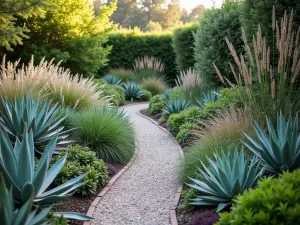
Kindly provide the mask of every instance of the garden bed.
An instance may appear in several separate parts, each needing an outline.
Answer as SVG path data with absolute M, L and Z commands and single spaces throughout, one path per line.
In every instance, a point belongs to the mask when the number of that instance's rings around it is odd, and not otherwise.
M 151 115 L 148 111 L 149 110 L 145 109 L 140 111 L 141 114 L 146 116 L 152 119 L 158 123 L 159 125 L 160 126 L 166 129 L 167 129 L 167 123 L 163 123 L 161 124 L 160 125 L 159 120 L 162 116 L 162 113 L 159 113 L 155 115 Z

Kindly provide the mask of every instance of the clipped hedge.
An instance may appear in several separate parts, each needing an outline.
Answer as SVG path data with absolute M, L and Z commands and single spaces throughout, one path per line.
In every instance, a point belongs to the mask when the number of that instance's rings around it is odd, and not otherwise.
M 177 69 L 181 71 L 184 71 L 190 68 L 194 68 L 195 61 L 193 49 L 195 40 L 194 37 L 194 32 L 196 32 L 198 28 L 198 24 L 193 24 L 192 26 L 188 26 L 179 28 L 174 31 L 173 42 L 172 46 L 173 46 L 175 54 L 176 54 L 176 59 Z
M 167 33 L 159 34 L 148 34 L 131 32 L 127 33 L 123 33 L 119 32 L 110 34 L 108 41 L 106 44 L 113 47 L 108 57 L 110 61 L 108 64 L 107 68 L 101 72 L 105 72 L 109 69 L 122 67 L 128 69 L 133 69 L 133 65 L 136 58 L 142 57 L 146 55 L 150 56 L 154 56 L 160 59 L 164 63 L 165 67 L 165 73 L 168 79 L 173 83 L 177 75 L 175 60 L 175 54 L 173 50 L 172 43 L 172 34 Z

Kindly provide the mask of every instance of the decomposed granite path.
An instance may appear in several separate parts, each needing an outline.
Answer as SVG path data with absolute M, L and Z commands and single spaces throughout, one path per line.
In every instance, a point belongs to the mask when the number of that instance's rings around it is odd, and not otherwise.
M 117 181 L 109 191 L 103 198 L 96 209 L 94 215 L 93 225 L 170 225 L 169 208 L 173 201 L 178 185 L 176 181 L 176 169 L 179 157 L 179 147 L 172 138 L 160 129 L 154 124 L 148 120 L 138 115 L 137 112 L 143 109 L 147 108 L 148 104 L 139 104 L 129 106 L 125 108 L 126 113 L 130 116 L 131 120 L 134 124 L 136 131 L 136 136 L 139 150 L 136 158 L 131 166 Z

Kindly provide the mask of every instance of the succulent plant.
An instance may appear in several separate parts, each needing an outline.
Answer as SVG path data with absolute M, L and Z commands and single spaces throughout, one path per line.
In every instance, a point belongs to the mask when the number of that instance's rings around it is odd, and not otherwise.
M 257 137 L 257 141 L 253 138 L 246 134 L 245 134 L 250 143 L 243 142 L 246 147 L 256 155 L 261 158 L 263 162 L 266 166 L 267 171 L 271 173 L 281 173 L 284 171 L 291 171 L 300 168 L 300 137 L 298 123 L 299 125 L 298 113 L 293 120 L 290 115 L 287 121 L 281 112 L 277 117 L 277 125 L 276 130 L 272 124 L 270 118 L 266 118 L 268 133 L 266 133 L 262 127 L 256 122 L 254 124 L 254 129 Z
M 108 74 L 104 76 L 103 79 L 104 80 L 109 84 L 114 85 L 120 85 L 122 84 L 122 80 L 117 76 L 109 74 Z
M 169 100 L 165 103 L 163 111 L 165 115 L 170 115 L 175 113 L 179 113 L 179 112 L 184 110 L 190 107 L 191 106 L 191 102 L 186 100 L 183 98 L 175 98 L 177 99 L 173 99 Z
M 39 108 L 39 99 L 33 100 L 32 97 L 28 97 L 24 95 L 21 102 L 16 94 L 14 103 L 10 102 L 7 98 L 2 99 L 3 104 L 4 108 L 4 113 L 0 118 L 0 124 L 5 131 L 6 131 L 13 142 L 17 140 L 22 141 L 25 127 L 32 132 L 34 143 L 34 147 L 37 152 L 42 153 L 45 148 L 53 138 L 57 135 L 58 137 L 58 141 L 57 145 L 64 145 L 71 142 L 65 140 L 68 136 L 69 131 L 63 131 L 64 127 L 60 126 L 67 116 L 60 117 L 59 119 L 56 115 L 59 110 L 56 103 L 52 108 L 51 103 L 45 102 Z M 59 151 L 59 148 L 55 149 Z
M 206 104 L 210 102 L 215 102 L 219 99 L 221 98 L 220 90 L 213 90 L 206 92 L 202 94 L 200 98 L 197 100 L 196 101 L 198 106 L 203 110 Z
M 260 160 L 256 158 L 247 159 L 243 150 L 240 153 L 237 149 L 232 153 L 228 153 L 228 155 L 222 154 L 223 155 L 215 154 L 216 161 L 209 159 L 209 168 L 202 163 L 204 170 L 199 169 L 200 174 L 198 174 L 201 180 L 189 178 L 193 181 L 193 184 L 188 185 L 203 194 L 197 197 L 198 198 L 192 199 L 192 205 L 218 205 L 217 210 L 218 212 L 231 205 L 233 198 L 247 189 L 256 185 L 258 180 L 264 173 L 264 168 L 261 168 Z
M 129 82 L 125 84 L 124 85 L 125 95 L 126 99 L 131 100 L 131 101 L 139 99 L 144 95 L 144 91 L 142 89 L 140 85 L 134 82 Z
M 13 196 L 12 191 L 7 189 L 5 183 L 3 176 L 0 173 L 0 212 L 1 224 L 6 225 L 37 225 L 46 224 L 45 221 L 46 217 L 50 211 L 52 207 L 44 208 L 41 212 L 37 213 L 37 208 L 32 212 L 33 200 L 33 189 L 28 189 L 28 199 L 19 209 L 15 209 Z

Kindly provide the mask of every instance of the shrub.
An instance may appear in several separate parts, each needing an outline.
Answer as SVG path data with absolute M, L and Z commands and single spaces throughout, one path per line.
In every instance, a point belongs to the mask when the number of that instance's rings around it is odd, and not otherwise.
M 193 215 L 191 223 L 188 225 L 212 225 L 219 221 L 219 217 L 217 213 L 210 211 L 203 211 L 205 212 L 199 211 L 201 212 L 198 212 L 194 215 Z
M 193 138 L 192 131 L 198 127 L 196 126 L 198 125 L 189 123 L 185 123 L 179 127 L 179 131 L 177 135 L 176 134 L 176 139 L 180 145 L 185 145 L 189 143 Z
M 52 213 L 49 213 L 47 217 L 47 223 L 50 225 L 68 225 L 69 220 L 65 218 L 62 216 L 56 216 Z
M 64 166 L 57 176 L 54 181 L 55 185 L 60 185 L 64 183 L 68 180 L 80 175 L 87 173 L 87 176 L 82 181 L 86 183 L 76 190 L 79 195 L 84 196 L 89 196 L 95 194 L 98 187 L 102 187 L 106 183 L 108 179 L 107 170 L 102 160 L 97 159 L 95 152 L 91 151 L 88 147 L 84 147 L 77 145 L 74 146 L 70 146 L 64 151 L 59 155 L 54 157 L 51 163 L 53 164 L 63 157 L 63 156 L 67 155 L 67 160 Z
M 256 186 L 258 179 L 264 174 L 264 168 L 261 168 L 261 161 L 257 158 L 248 159 L 243 151 L 236 150 L 232 153 L 215 154 L 215 161 L 208 159 L 209 163 L 209 168 L 203 165 L 203 169 L 198 169 L 200 173 L 196 175 L 200 177 L 195 179 L 191 178 L 192 183 L 188 185 L 202 193 L 197 198 L 193 199 L 191 204 L 204 206 L 209 205 L 218 205 L 217 212 L 218 212 L 230 206 L 234 197 L 242 193 L 247 189 Z
M 152 115 L 153 115 L 163 112 L 164 106 L 164 102 L 155 102 L 157 103 L 153 103 L 150 108 L 149 111 Z
M 172 45 L 176 55 L 176 61 L 177 67 L 179 71 L 184 71 L 194 67 L 195 61 L 193 54 L 194 41 L 194 31 L 195 33 L 198 27 L 197 23 L 192 25 L 193 26 L 188 26 L 180 28 L 178 28 L 174 31 L 174 35 L 172 41 L 173 41 Z
M 123 82 L 127 82 L 132 80 L 134 75 L 134 71 L 129 69 L 119 68 L 115 69 L 111 69 L 109 70 L 109 74 L 111 74 L 120 78 Z
M 152 95 L 150 91 L 144 90 L 144 93 L 142 97 L 141 96 L 141 100 L 147 101 L 151 101 L 150 100 L 152 97 Z
M 191 103 L 188 101 L 182 98 L 175 98 L 177 99 L 172 99 L 167 101 L 164 106 L 163 113 L 168 116 L 172 114 L 179 113 L 179 112 L 184 110 L 190 107 Z
M 154 77 L 152 78 L 147 78 L 142 80 L 141 84 L 142 88 L 146 90 L 151 92 L 152 95 L 155 95 L 162 94 L 166 88 L 166 86 L 163 81 Z
M 151 108 L 153 104 L 161 102 L 163 102 L 163 100 L 162 95 L 155 95 L 150 99 L 149 106 L 149 110 Z
M 283 224 L 291 225 L 299 223 L 300 192 L 300 170 L 296 170 L 292 173 L 288 172 L 282 174 L 277 178 L 265 178 L 259 182 L 258 186 L 254 189 L 250 189 L 246 191 L 240 196 L 238 196 L 234 202 L 231 212 L 227 213 L 227 212 L 220 214 L 220 222 L 216 225 L 234 225 L 251 224 L 255 225 L 268 224 L 272 225 Z
M 191 188 L 188 188 L 184 190 L 181 193 L 181 194 L 183 198 L 183 204 L 184 208 L 188 208 L 193 209 L 196 207 L 194 205 L 190 205 L 191 201 L 191 199 L 193 199 L 197 197 L 200 193 L 195 189 Z
M 177 74 L 175 62 L 175 54 L 172 47 L 172 34 L 148 34 L 126 33 L 119 32 L 117 33 L 110 33 L 108 41 L 106 46 L 113 46 L 113 47 L 109 56 L 110 61 L 108 64 L 108 68 L 116 68 L 120 67 L 128 69 L 133 69 L 133 66 L 135 59 L 145 56 L 145 55 L 152 56 L 159 58 L 165 66 L 165 74 L 168 80 L 173 81 L 176 77 Z M 137 49 L 137 51 L 132 51 L 132 49 Z M 151 46 L 151 48 L 148 47 Z
M 126 117 L 124 113 L 113 108 L 101 107 L 94 107 L 94 108 L 84 111 L 76 113 L 75 115 L 69 118 L 71 127 L 76 128 L 73 132 L 74 137 L 82 144 L 88 146 L 92 150 L 96 152 L 98 158 L 110 163 L 125 163 L 129 161 L 133 155 L 135 149 L 134 130 L 132 125 L 129 121 L 128 117 Z
M 242 46 L 241 31 L 241 25 L 239 19 L 239 8 L 236 3 L 232 3 L 232 6 L 222 8 L 213 10 L 206 14 L 203 20 L 201 21 L 200 26 L 195 35 L 195 41 L 194 54 L 196 63 L 195 66 L 196 73 L 201 76 L 201 81 L 208 89 L 222 85 L 213 66 L 213 61 L 218 62 L 218 66 L 221 73 L 227 74 L 230 81 L 235 80 L 231 72 L 230 74 L 230 67 L 228 62 L 232 62 L 230 55 L 226 52 L 227 48 L 225 37 L 234 42 L 234 44 L 239 52 L 243 50 Z
M 125 97 L 127 99 L 133 101 L 133 100 L 137 100 L 142 98 L 144 94 L 144 92 L 139 84 L 138 84 L 134 82 L 129 82 L 125 84 L 124 83 Z
M 109 84 L 103 79 L 93 79 L 92 82 L 93 80 L 94 84 L 98 85 L 98 88 L 100 88 L 104 85 Z
M 57 116 L 58 109 L 57 104 L 52 107 L 49 102 L 44 101 L 39 109 L 39 99 L 34 100 L 30 97 L 24 95 L 21 101 L 16 95 L 14 102 L 10 102 L 7 98 L 2 100 L 4 108 L 4 112 L 0 118 L 0 124 L 2 128 L 8 133 L 10 138 L 12 142 L 16 142 L 17 140 L 22 141 L 24 132 L 32 132 L 33 139 L 34 143 L 34 148 L 38 153 L 42 154 L 45 148 L 56 135 L 58 139 L 57 145 L 64 145 L 73 141 L 64 140 L 69 136 L 69 131 L 64 131 L 64 127 L 60 124 L 65 120 L 66 116 L 59 118 Z
M 117 85 L 112 85 L 108 84 L 102 87 L 101 88 L 101 92 L 102 90 L 101 96 L 102 98 L 109 97 L 109 102 L 116 106 L 118 106 L 124 102 L 125 100 L 125 92 L 123 88 L 121 86 Z
M 197 103 L 197 107 L 198 106 L 203 110 L 205 108 L 206 104 L 210 103 L 211 102 L 215 102 L 221 98 L 221 95 L 219 90 L 214 90 L 214 89 L 207 92 L 204 92 L 199 99 L 196 99 Z
M 109 74 L 108 74 L 106 75 L 102 78 L 102 79 L 106 81 L 108 84 L 115 85 L 120 85 L 122 84 L 122 80 L 117 76 Z
M 291 171 L 300 168 L 300 141 L 298 113 L 294 119 L 290 116 L 286 122 L 286 119 L 281 112 L 280 115 L 277 115 L 277 126 L 278 127 L 274 128 L 269 118 L 267 118 L 267 127 L 268 133 L 265 132 L 262 126 L 255 122 L 254 128 L 257 138 L 255 139 L 246 134 L 247 138 L 251 144 L 244 143 L 250 151 L 258 157 L 261 158 L 267 168 L 268 171 L 272 173 L 281 173 L 284 171 Z
M 200 122 L 199 126 L 193 134 L 195 136 L 195 140 L 189 149 L 185 154 L 180 164 L 180 178 L 181 182 L 187 182 L 189 177 L 194 177 L 197 171 L 197 167 L 202 169 L 202 162 L 204 165 L 208 165 L 208 161 L 207 158 L 212 158 L 214 155 L 214 153 L 224 153 L 232 151 L 235 147 L 239 147 L 241 144 L 240 140 L 246 140 L 246 139 L 243 133 L 244 132 L 251 134 L 253 133 L 251 123 L 252 125 L 252 120 L 250 115 L 246 112 L 241 110 L 236 112 L 233 108 L 232 110 L 219 113 L 208 120 Z

